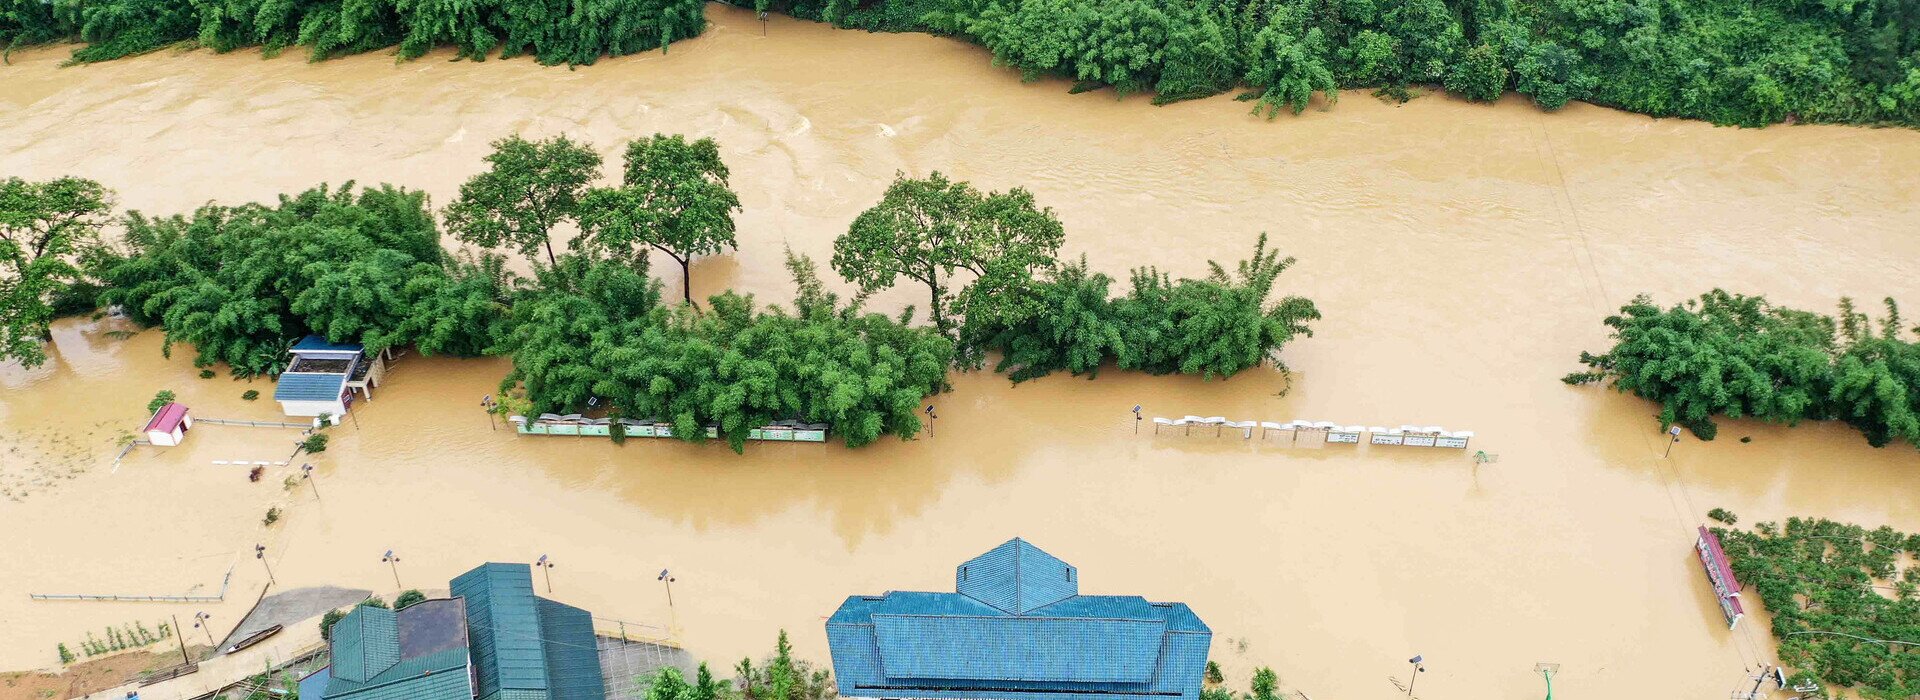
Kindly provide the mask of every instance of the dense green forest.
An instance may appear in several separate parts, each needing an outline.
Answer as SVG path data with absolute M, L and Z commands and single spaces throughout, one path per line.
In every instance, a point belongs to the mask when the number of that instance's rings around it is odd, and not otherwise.
M 510 137 L 496 141 L 486 163 L 438 213 L 421 192 L 395 187 L 321 186 L 268 203 L 208 204 L 190 213 L 152 218 L 135 210 L 118 218 L 119 236 L 101 236 L 111 221 L 111 194 L 97 183 L 75 178 L 0 181 L 0 360 L 40 365 L 53 318 L 115 306 L 137 323 L 162 328 L 165 352 L 190 345 L 198 368 L 225 366 L 236 379 L 282 373 L 290 345 L 307 334 L 366 345 L 368 352 L 408 345 L 427 355 L 506 355 L 514 364 L 501 386 L 503 410 L 519 413 L 606 411 L 610 416 L 670 421 L 683 439 L 704 441 L 708 426 L 738 451 L 752 429 L 783 419 L 828 424 L 850 447 L 919 433 L 923 398 L 949 389 L 949 370 L 981 367 L 988 352 L 1004 352 L 1016 382 L 1062 369 L 1088 374 L 1109 360 L 1128 370 L 1224 377 L 1267 363 L 1284 372 L 1279 351 L 1320 315 L 1310 301 L 1295 297 L 1267 303 L 1277 276 L 1291 263 L 1260 243 L 1234 276 L 1218 265 L 1207 279 L 1175 281 L 1151 268 L 1135 270 L 1132 295 L 1107 301 L 1105 278 L 1056 259 L 1065 228 L 1023 188 L 988 193 L 936 173 L 921 179 L 903 175 L 835 242 L 832 268 L 861 292 L 846 300 L 829 291 L 812 259 L 787 254 L 794 292 L 787 304 L 765 304 L 730 290 L 706 298 L 664 299 L 649 256 L 661 253 L 676 263 L 683 288 L 691 286 L 691 260 L 735 248 L 737 197 L 714 141 L 658 134 L 627 143 L 618 180 L 607 185 L 597 150 L 562 136 L 539 141 Z M 928 286 L 927 326 L 914 324 L 914 306 L 890 317 L 863 309 L 865 296 L 904 282 Z M 1066 300 L 1083 281 L 1098 282 L 1098 311 L 1082 320 Z M 465 248 L 457 254 L 442 245 L 441 222 Z M 524 256 L 530 276 L 510 270 L 508 254 Z
M 1642 295 L 1603 322 L 1613 329 L 1614 346 L 1603 354 L 1581 353 L 1581 361 L 1589 369 L 1563 378 L 1569 385 L 1611 381 L 1615 388 L 1662 404 L 1661 422 L 1685 426 L 1701 439 L 1713 439 L 1718 432 L 1714 417 L 1749 418 L 1790 425 L 1806 420 L 1838 420 L 1857 428 L 1876 448 L 1898 440 L 1920 447 L 1920 343 L 1911 339 L 1898 310 L 1893 299 L 1884 300 L 1885 315 L 1876 322 L 1844 298 L 1837 317 L 1771 305 L 1762 298 L 1714 290 L 1682 305 L 1661 308 Z
M 1473 100 L 1491 100 L 1515 89 L 1549 110 L 1579 99 L 1658 116 L 1680 116 L 1750 126 L 1794 119 L 1819 122 L 1920 124 L 1920 3 L 1905 0 L 1490 0 L 987 0 L 771 0 L 773 9 L 842 26 L 891 31 L 921 30 L 963 37 L 991 49 L 996 61 L 1034 77 L 1052 74 L 1079 81 L 1080 88 L 1113 87 L 1122 93 L 1151 90 L 1163 102 L 1217 94 L 1245 86 L 1258 111 L 1302 110 L 1316 92 L 1331 101 L 1337 88 L 1366 88 L 1402 98 L 1415 86 L 1439 86 Z
M 532 56 L 544 64 L 590 64 L 603 56 L 618 56 L 664 47 L 678 39 L 697 35 L 705 28 L 704 1 L 687 0 L 0 0 L 0 44 L 13 47 L 63 41 L 85 41 L 88 45 L 73 52 L 74 63 L 108 60 L 187 42 L 218 51 L 257 46 L 271 54 L 292 46 L 304 46 L 315 60 L 397 46 L 401 57 L 415 58 L 438 46 L 452 46 L 465 58 Z
M 752 0 L 761 8 L 846 27 L 883 31 L 923 31 L 973 40 L 1028 77 L 1059 76 L 1076 81 L 1076 90 L 1112 87 L 1119 93 L 1152 92 L 1159 103 L 1237 91 L 1265 115 L 1304 110 L 1316 94 L 1330 104 L 1341 89 L 1360 88 L 1401 100 L 1423 87 L 1439 87 L 1472 100 L 1491 100 L 1512 89 L 1550 110 L 1578 99 L 1657 116 L 1678 116 L 1746 126 L 1795 121 L 1920 126 L 1920 1 L 1899 0 L 1165 0 Z M 660 47 L 703 31 L 704 5 L 693 0 L 0 0 L 0 43 L 10 47 L 68 40 L 91 42 L 74 53 L 75 62 L 105 60 L 187 41 L 221 51 L 257 45 L 271 52 L 299 44 L 316 59 L 397 46 L 402 57 L 415 57 L 436 46 L 453 46 L 466 57 L 532 55 L 545 64 L 576 64 Z

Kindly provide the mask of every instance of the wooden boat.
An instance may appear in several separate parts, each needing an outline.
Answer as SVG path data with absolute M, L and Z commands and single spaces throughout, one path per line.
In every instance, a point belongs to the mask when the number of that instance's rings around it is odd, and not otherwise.
M 236 641 L 224 650 L 224 653 L 231 654 L 247 648 L 260 642 L 276 634 L 282 630 L 282 626 L 277 624 L 270 627 L 254 632 Z

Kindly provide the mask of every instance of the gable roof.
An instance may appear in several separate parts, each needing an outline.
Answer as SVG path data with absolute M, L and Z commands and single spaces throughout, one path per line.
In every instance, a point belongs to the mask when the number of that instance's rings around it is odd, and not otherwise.
M 1020 538 L 1014 538 L 959 566 L 956 571 L 956 591 L 961 594 L 1013 614 L 1023 614 L 1031 610 L 1078 594 L 1077 569 Z
M 276 401 L 307 401 L 330 402 L 339 400 L 343 391 L 347 377 L 343 374 L 293 373 L 282 373 L 278 379 L 274 396 Z
M 170 432 L 179 427 L 187 413 L 187 407 L 182 404 L 170 402 L 157 411 L 145 428 L 145 432 L 157 431 Z
M 530 568 L 523 564 L 487 563 L 451 580 L 451 594 L 466 599 L 466 612 L 477 681 L 477 696 L 484 699 L 509 691 L 546 691 L 549 687 L 546 658 L 541 641 L 539 610 L 533 591 Z

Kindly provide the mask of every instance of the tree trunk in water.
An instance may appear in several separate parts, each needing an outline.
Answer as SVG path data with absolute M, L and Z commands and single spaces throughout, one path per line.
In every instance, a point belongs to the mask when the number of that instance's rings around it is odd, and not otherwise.
M 690 276 L 690 258 L 685 260 L 681 260 L 683 275 L 683 296 L 687 304 L 692 305 L 691 297 Z

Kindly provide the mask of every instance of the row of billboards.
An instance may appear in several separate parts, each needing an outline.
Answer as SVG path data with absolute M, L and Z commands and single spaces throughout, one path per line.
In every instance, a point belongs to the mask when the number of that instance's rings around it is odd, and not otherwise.
M 1284 423 L 1248 420 L 1236 421 L 1221 417 L 1205 417 L 1190 415 L 1177 419 L 1154 417 L 1156 435 L 1162 428 L 1183 428 L 1188 435 L 1194 427 L 1212 427 L 1218 436 L 1229 428 L 1241 431 L 1246 439 L 1252 439 L 1257 429 L 1262 440 L 1266 440 L 1274 433 L 1284 440 L 1297 443 L 1304 439 L 1336 444 L 1359 444 L 1364 438 L 1369 444 L 1380 445 L 1465 449 L 1475 434 L 1470 431 L 1448 431 L 1438 426 L 1421 426 L 1403 425 L 1396 428 L 1377 426 L 1346 426 L 1326 421 L 1296 420 Z
M 625 419 L 616 420 L 584 418 L 577 415 L 545 414 L 531 421 L 520 415 L 508 416 L 519 434 L 534 435 L 554 435 L 610 437 L 614 423 L 621 424 L 625 437 L 674 437 L 674 426 L 670 423 L 654 421 Z M 749 430 L 748 440 L 759 441 L 800 442 L 825 443 L 828 433 L 828 425 L 803 423 L 795 421 L 782 421 Z M 718 438 L 718 426 L 705 426 L 707 438 Z

